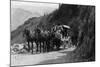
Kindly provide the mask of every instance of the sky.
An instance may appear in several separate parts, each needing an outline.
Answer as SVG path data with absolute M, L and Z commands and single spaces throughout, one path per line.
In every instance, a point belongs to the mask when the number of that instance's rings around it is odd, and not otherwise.
M 29 2 L 25 1 L 26 2 L 20 1 L 11 1 L 11 30 L 14 30 L 18 27 L 24 23 L 24 21 L 31 17 L 37 17 L 45 15 L 43 14 L 48 14 L 55 10 L 59 7 L 59 4 L 44 3 L 35 2 L 31 2 L 27 1 Z
M 24 1 L 26 2 L 20 1 L 11 1 L 11 8 L 21 8 L 25 10 L 32 11 L 30 12 L 38 11 L 43 14 L 46 12 L 46 13 L 50 13 L 51 12 L 59 7 L 59 4 L 55 4 L 47 3 L 41 3 L 37 2 L 39 3 L 35 2 L 30 2 Z

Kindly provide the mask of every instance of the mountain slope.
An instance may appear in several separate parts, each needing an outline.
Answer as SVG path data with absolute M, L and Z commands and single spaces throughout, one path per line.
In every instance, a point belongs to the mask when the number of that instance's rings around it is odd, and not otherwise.
M 15 30 L 18 26 L 23 24 L 27 19 L 33 17 L 40 16 L 40 14 L 36 12 L 33 13 L 29 11 L 19 8 L 11 8 L 11 31 Z
M 11 45 L 13 45 L 15 43 L 21 43 L 25 42 L 25 38 L 23 36 L 23 31 L 25 28 L 29 28 L 33 30 L 34 30 L 34 28 L 40 23 L 40 19 L 42 18 L 37 17 L 39 18 L 35 17 L 31 17 L 33 18 L 30 18 L 24 22 L 24 24 L 19 26 L 17 29 L 11 32 Z
M 73 39 L 73 43 L 76 44 L 78 44 L 78 46 L 76 50 L 70 54 L 71 58 L 69 59 L 74 59 L 73 62 L 76 58 L 78 62 L 79 61 L 81 60 L 84 61 L 94 61 L 95 59 L 95 6 L 91 6 L 83 5 L 85 6 L 81 5 L 68 5 L 64 4 L 62 5 L 61 5 L 59 9 L 57 10 L 59 11 L 56 11 L 50 21 L 50 23 L 55 24 L 66 24 L 70 26 L 73 32 L 73 37 L 76 39 Z

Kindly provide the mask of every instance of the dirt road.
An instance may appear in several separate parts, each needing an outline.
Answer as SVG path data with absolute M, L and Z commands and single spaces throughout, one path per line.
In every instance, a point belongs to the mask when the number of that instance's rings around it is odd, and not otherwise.
M 30 54 L 31 55 L 27 54 L 21 54 L 11 55 L 11 66 L 15 66 L 26 65 L 32 65 L 43 64 L 41 63 L 46 61 L 52 60 L 56 60 L 60 58 L 61 60 L 63 56 L 67 56 L 67 52 L 72 51 L 76 48 L 74 47 L 72 47 L 70 48 L 58 51 L 55 51 L 47 53 L 33 54 L 34 55 Z M 49 61 L 51 62 L 53 61 Z

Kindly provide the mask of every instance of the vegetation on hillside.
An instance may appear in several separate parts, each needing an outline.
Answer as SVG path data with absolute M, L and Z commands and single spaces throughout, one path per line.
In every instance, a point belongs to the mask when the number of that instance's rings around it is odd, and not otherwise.
M 84 59 L 89 60 L 87 61 L 93 60 L 91 61 L 95 60 L 95 6 L 90 6 L 74 5 L 68 5 L 64 4 L 62 5 L 61 6 L 58 11 L 57 10 L 52 18 L 51 17 L 50 23 L 60 24 L 64 24 L 69 25 L 72 29 L 74 36 L 77 36 L 77 38 L 75 42 L 75 44 L 79 45 L 78 46 L 77 49 L 73 52 L 71 53 L 74 54 L 73 58 Z

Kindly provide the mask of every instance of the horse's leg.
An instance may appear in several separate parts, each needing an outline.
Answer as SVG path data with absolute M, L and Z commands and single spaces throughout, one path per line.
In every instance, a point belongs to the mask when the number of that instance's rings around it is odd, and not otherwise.
M 50 48 L 52 52 L 54 47 L 53 45 L 53 42 L 51 41 L 50 43 L 51 47 Z
M 41 52 L 43 52 L 43 45 L 45 44 L 41 43 Z
M 44 48 L 43 42 L 40 41 L 39 46 L 40 44 L 39 50 L 40 48 L 40 54 L 42 51 L 43 46 Z
M 44 42 L 43 47 L 43 53 L 45 49 L 44 43 L 45 44 Z
M 51 47 L 49 42 L 47 42 L 48 49 L 48 53 L 50 51 Z
M 32 55 L 33 53 L 33 42 L 31 42 L 32 44 L 30 45 L 32 45 L 31 49 L 32 51 Z
M 37 41 L 37 44 L 36 47 L 37 45 L 36 52 L 38 52 L 39 43 Z
M 48 42 L 46 41 L 45 47 L 45 51 L 48 52 Z
M 30 52 L 30 42 L 28 40 L 28 52 Z
M 41 52 L 43 52 L 43 46 L 44 44 L 42 42 L 41 47 Z
M 45 40 L 43 43 L 43 52 L 45 52 Z
M 50 46 L 48 42 L 47 41 L 46 46 L 47 52 L 51 51 L 50 50 Z
M 49 51 L 48 50 L 48 46 L 47 48 L 48 44 L 46 40 L 45 42 L 45 52 Z
M 45 46 L 44 50 L 45 48 L 45 52 L 47 52 L 47 40 L 44 45 Z
M 41 52 L 41 43 L 43 42 L 40 42 L 40 54 Z
M 48 43 L 50 47 L 50 49 L 49 47 L 50 51 L 52 51 L 52 47 L 51 43 Z

